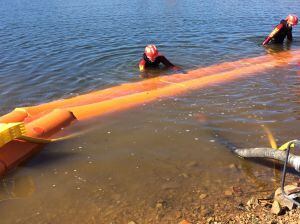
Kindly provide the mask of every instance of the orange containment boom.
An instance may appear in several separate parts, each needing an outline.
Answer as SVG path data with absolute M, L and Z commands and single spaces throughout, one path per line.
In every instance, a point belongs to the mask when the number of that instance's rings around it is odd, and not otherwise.
M 26 134 L 33 138 L 46 138 L 52 135 L 57 132 L 62 128 L 69 125 L 75 119 L 74 115 L 70 112 L 66 110 L 60 109 L 56 109 L 44 116 L 29 123 L 25 124 Z M 16 139 L 0 147 L 0 176 L 4 175 L 7 171 L 15 167 L 22 162 L 28 158 L 40 149 L 44 145 L 42 144 L 34 143 Z
M 61 128 L 67 126 L 75 120 L 80 121 L 124 110 L 165 97 L 179 95 L 188 91 L 202 88 L 206 88 L 212 85 L 224 83 L 250 76 L 262 74 L 261 72 L 279 67 L 284 67 L 300 60 L 300 50 L 296 51 L 287 51 L 275 54 L 243 59 L 232 62 L 227 62 L 211 66 L 190 71 L 186 74 L 177 74 L 149 79 L 133 83 L 128 83 L 102 90 L 79 96 L 73 98 L 60 100 L 31 107 L 18 108 L 0 118 L 0 123 L 24 122 L 26 131 L 28 137 L 37 138 L 49 138 L 54 134 L 59 132 Z M 16 166 L 34 153 L 39 150 L 42 144 L 15 139 L 0 148 L 0 175 L 2 175 L 8 170 Z

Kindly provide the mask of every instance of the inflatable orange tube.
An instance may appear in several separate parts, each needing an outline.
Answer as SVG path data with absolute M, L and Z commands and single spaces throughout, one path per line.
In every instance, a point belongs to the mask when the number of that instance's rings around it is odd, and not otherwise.
M 247 67 L 250 65 L 254 65 L 258 66 L 263 63 L 267 62 L 274 61 L 274 55 L 267 55 L 251 58 L 247 58 L 232 62 L 227 62 L 190 71 L 186 74 L 177 74 L 149 79 L 134 83 L 126 83 L 121 85 L 79 96 L 68 99 L 60 100 L 31 107 L 18 108 L 10 113 L 0 118 L 0 123 L 13 122 L 18 122 L 22 121 L 26 118 L 30 120 L 34 119 L 56 108 L 63 108 L 79 106 L 100 102 L 122 96 L 145 91 L 153 90 L 159 88 L 164 87 L 173 83 L 179 83 L 184 81 L 193 79 L 217 73 L 239 69 L 243 67 Z M 285 52 L 281 53 L 278 53 L 277 58 L 283 58 L 287 57 Z
M 75 120 L 74 116 L 70 111 L 60 109 L 56 109 L 48 114 L 36 120 L 25 125 L 26 130 L 28 136 L 32 137 L 45 138 L 50 136 L 58 131 L 62 128 L 68 125 Z M 0 148 L 0 176 L 1 176 L 11 169 L 15 167 L 38 151 L 44 145 L 42 144 L 32 143 L 20 140 L 13 140 Z
M 270 55 L 219 64 L 191 71 L 186 74 L 178 74 L 150 79 L 134 83 L 122 85 L 94 92 L 69 99 L 56 101 L 32 107 L 19 108 L 6 115 L 0 117 L 0 122 L 5 123 L 19 121 L 24 121 L 28 137 L 48 138 L 60 131 L 61 128 L 67 126 L 76 119 L 80 121 L 128 109 L 139 105 L 145 103 L 153 101 L 159 98 L 177 95 L 184 93 L 191 90 L 208 87 L 214 84 L 224 83 L 254 75 L 258 75 L 267 70 L 286 66 L 290 63 L 298 62 L 300 59 L 300 51 L 290 51 Z M 44 145 L 18 140 L 13 140 L 0 148 L 0 175 L 4 174 L 9 170 L 15 167 L 40 149 Z
M 26 110 L 20 110 L 16 109 L 11 112 L 1 117 L 0 118 L 0 123 L 5 123 L 20 122 L 24 121 L 28 116 L 28 114 Z
M 113 112 L 125 110 L 135 106 L 156 100 L 156 99 L 171 96 L 178 95 L 188 91 L 198 89 L 220 83 L 224 83 L 229 82 L 235 80 L 239 78 L 244 78 L 251 75 L 256 75 L 260 74 L 260 72 L 280 66 L 288 65 L 285 61 L 277 61 L 271 60 L 271 61 L 262 63 L 257 66 L 256 64 L 229 71 L 217 73 L 212 75 L 205 76 L 181 82 L 173 83 L 163 87 L 147 91 L 132 94 L 114 98 L 114 99 L 104 101 L 97 103 L 74 107 L 66 108 L 68 110 L 72 112 L 78 120 L 83 120 L 111 113 Z M 187 74 L 182 74 L 183 76 Z

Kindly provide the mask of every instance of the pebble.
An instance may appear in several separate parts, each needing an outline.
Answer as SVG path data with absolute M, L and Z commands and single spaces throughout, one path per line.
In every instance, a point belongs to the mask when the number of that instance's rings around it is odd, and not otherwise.
M 135 224 L 137 223 L 133 221 L 129 221 L 131 222 L 128 222 L 128 224 Z
M 208 195 L 206 194 L 201 194 L 199 197 L 201 200 L 206 198 Z
M 279 215 L 281 211 L 281 207 L 278 201 L 275 200 L 272 205 L 271 213 L 277 215 Z
M 181 211 L 176 211 L 175 214 L 175 218 L 178 219 L 182 218 L 182 214 Z
M 229 165 L 229 168 L 232 169 L 237 169 L 237 166 L 233 163 Z
M 247 202 L 247 206 L 250 207 L 250 208 L 255 206 L 258 205 L 258 201 L 255 197 L 251 197 L 249 201 Z
M 186 220 L 181 220 L 183 221 L 179 222 L 179 224 L 189 224 L 191 223 Z
M 286 207 L 290 210 L 292 210 L 294 206 L 294 203 L 286 198 L 282 195 L 281 188 L 279 188 L 275 191 L 275 194 L 274 198 L 281 206 L 282 207 Z M 286 185 L 284 188 L 287 194 L 289 195 L 293 192 L 299 192 L 300 190 L 297 186 L 291 185 Z
M 185 178 L 188 178 L 190 176 L 186 173 L 182 173 L 181 176 Z
M 207 223 L 209 223 L 213 222 L 213 217 L 210 217 L 207 219 Z
M 225 196 L 232 196 L 233 194 L 234 193 L 230 190 L 226 190 L 224 193 Z
M 191 161 L 185 165 L 188 167 L 194 167 L 198 166 L 198 163 L 195 161 Z
M 158 209 L 162 209 L 167 207 L 167 202 L 162 200 L 158 201 L 156 204 L 156 208 Z
M 205 209 L 201 210 L 201 215 L 205 217 L 206 217 L 213 214 L 213 211 L 210 209 Z
M 237 206 L 236 208 L 242 211 L 245 211 L 246 210 L 244 205 L 241 201 Z

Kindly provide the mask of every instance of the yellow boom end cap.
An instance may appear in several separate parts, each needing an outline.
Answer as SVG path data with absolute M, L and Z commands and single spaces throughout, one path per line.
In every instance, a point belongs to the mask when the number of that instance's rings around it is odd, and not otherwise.
M 26 130 L 23 122 L 19 122 L 15 123 L 0 123 L 0 147 L 15 139 L 20 137 L 26 133 Z
M 282 150 L 283 151 L 287 150 L 287 149 L 290 143 L 290 147 L 293 148 L 295 147 L 295 144 L 292 142 L 295 140 L 291 141 L 290 141 L 284 144 L 279 148 L 278 149 L 278 150 Z

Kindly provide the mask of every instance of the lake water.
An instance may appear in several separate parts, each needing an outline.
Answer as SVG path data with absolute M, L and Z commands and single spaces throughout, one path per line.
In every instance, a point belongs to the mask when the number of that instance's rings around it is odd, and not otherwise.
M 280 144 L 299 137 L 300 129 L 300 73 L 300 64 L 292 64 L 288 67 L 269 70 L 262 75 L 188 93 L 175 98 L 169 98 L 141 107 L 88 122 L 84 126 L 94 129 L 78 138 L 49 145 L 27 163 L 12 172 L 0 182 L 0 223 L 126 223 L 133 221 L 140 223 L 175 223 L 184 218 L 194 221 L 204 221 L 206 216 L 217 215 L 222 211 L 232 212 L 234 203 L 245 202 L 257 189 L 271 193 L 279 185 L 278 174 L 271 168 L 239 159 L 230 153 L 219 140 L 221 136 L 239 147 L 270 146 L 267 137 L 261 125 L 267 126 Z M 16 107 L 33 105 L 109 87 L 126 82 L 140 81 L 138 64 L 146 44 L 153 43 L 175 64 L 187 70 L 285 50 L 295 50 L 300 48 L 300 28 L 296 26 L 293 33 L 295 40 L 291 45 L 276 46 L 265 48 L 260 45 L 264 38 L 280 20 L 290 13 L 300 14 L 300 4 L 296 1 L 280 0 L 271 1 L 263 0 L 239 1 L 235 0 L 217 1 L 177 0 L 129 1 L 54 0 L 45 2 L 22 0 L 11 1 L 1 0 L 0 5 L 0 95 L 1 114 L 5 114 Z M 229 196 L 228 189 L 239 189 Z

